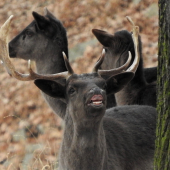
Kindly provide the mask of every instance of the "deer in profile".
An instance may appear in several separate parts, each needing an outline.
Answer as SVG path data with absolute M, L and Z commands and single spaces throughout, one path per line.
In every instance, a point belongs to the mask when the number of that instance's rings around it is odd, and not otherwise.
M 31 60 L 35 61 L 37 73 L 44 74 L 50 74 L 62 72 L 67 71 L 64 62 L 62 55 L 62 51 L 64 51 L 68 57 L 68 45 L 66 31 L 61 22 L 45 8 L 45 17 L 35 12 L 32 13 L 33 17 L 34 17 L 34 21 L 29 24 L 25 29 L 9 42 L 9 54 L 11 58 L 20 58 L 26 60 Z M 66 105 L 63 101 L 56 99 L 52 98 L 49 96 L 43 93 L 43 95 L 46 101 L 53 110 L 56 113 L 62 118 L 64 118 Z M 115 98 L 112 98 L 108 103 L 108 107 L 116 105 Z
M 67 70 L 65 66 L 64 61 L 62 55 L 62 51 L 64 51 L 68 57 L 68 47 L 67 36 L 66 31 L 61 22 L 51 13 L 45 8 L 44 12 L 46 16 L 43 16 L 35 12 L 32 13 L 34 20 L 20 33 L 13 39 L 9 43 L 9 56 L 12 58 L 20 58 L 26 60 L 31 60 L 35 61 L 36 67 L 37 72 L 41 74 L 50 74 L 62 72 Z M 63 101 L 56 99 L 52 98 L 44 93 L 42 93 L 46 101 L 51 108 L 56 113 L 62 118 L 64 118 L 66 105 Z
M 140 62 L 134 77 L 122 90 L 115 94 L 116 102 L 118 106 L 121 105 L 131 105 L 135 104 L 144 105 L 149 105 L 155 107 L 156 107 L 156 83 L 155 83 L 157 76 L 157 67 L 154 67 L 145 69 L 143 68 L 142 51 L 142 49 L 141 40 L 139 36 L 139 48 Z M 113 35 L 105 31 L 95 29 L 94 28 L 93 33 L 99 41 L 103 46 L 103 47 L 106 51 L 106 56 L 104 61 L 102 65 L 101 64 L 101 69 L 112 69 L 118 67 L 119 67 L 126 62 L 128 56 L 126 51 L 130 51 L 132 55 L 132 62 L 134 61 L 135 55 L 134 44 L 132 38 L 131 33 L 125 30 L 119 31 L 117 32 Z
M 100 67 L 104 59 L 105 53 L 104 50 L 100 58 L 94 67 L 92 73 L 76 74 L 72 68 L 64 52 L 63 53 L 64 60 L 68 71 L 49 75 L 44 75 L 33 72 L 30 63 L 29 65 L 30 74 L 22 74 L 16 71 L 8 56 L 7 41 L 6 36 L 1 36 L 8 33 L 8 29 L 11 21 L 10 17 L 0 30 L 0 43 L 2 49 L 0 55 L 5 67 L 12 76 L 23 81 L 34 80 L 35 85 L 48 95 L 52 97 L 65 100 L 66 104 L 66 114 L 64 118 L 65 126 L 59 157 L 59 170 L 140 170 L 149 170 L 153 169 L 154 142 L 155 138 L 156 114 L 155 108 L 148 106 L 139 106 L 141 105 L 114 107 L 106 110 L 107 95 L 119 91 L 133 78 L 139 63 L 140 58 L 138 48 L 138 27 L 133 26 L 133 36 L 135 48 L 135 57 L 133 63 L 129 66 L 131 59 L 130 51 L 128 52 L 129 56 L 127 62 L 122 66 L 118 68 L 109 70 L 99 70 Z M 65 79 L 65 83 L 64 85 L 55 80 Z M 7 33 L 3 33 L 5 29 Z

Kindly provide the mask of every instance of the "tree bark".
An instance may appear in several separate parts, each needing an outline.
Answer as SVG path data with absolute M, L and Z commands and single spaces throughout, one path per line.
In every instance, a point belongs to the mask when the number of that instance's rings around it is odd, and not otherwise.
M 159 0 L 158 4 L 159 6 L 159 34 L 158 47 L 159 45 L 158 51 L 158 67 L 157 74 L 158 72 L 157 81 L 157 110 L 158 114 L 157 123 L 156 134 L 155 151 L 154 166 L 155 170 L 170 170 L 170 0 Z

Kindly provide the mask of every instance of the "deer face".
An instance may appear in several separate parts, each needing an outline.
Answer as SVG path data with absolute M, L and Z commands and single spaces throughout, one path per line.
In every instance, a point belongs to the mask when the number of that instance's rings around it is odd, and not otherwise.
M 21 58 L 26 60 L 30 59 L 35 60 L 34 56 L 35 56 L 36 53 L 36 57 L 37 57 L 43 54 L 46 47 L 47 47 L 48 41 L 47 37 L 44 36 L 43 33 L 36 28 L 36 24 L 34 20 L 28 27 L 27 27 L 18 35 L 9 43 L 9 54 L 11 58 Z
M 35 85 L 39 88 L 44 92 L 52 97 L 65 99 L 67 104 L 67 109 L 71 116 L 74 121 L 77 122 L 88 120 L 96 118 L 98 120 L 102 118 L 105 112 L 106 106 L 106 81 L 100 76 L 96 73 L 89 73 L 87 74 L 83 74 L 79 75 L 75 74 L 71 75 L 66 82 L 66 86 L 59 85 L 59 83 L 53 81 L 45 80 L 35 80 Z
M 73 75 L 68 79 L 68 83 L 66 89 L 66 99 L 68 104 L 69 112 L 74 114 L 71 116 L 78 120 L 78 118 L 86 119 L 96 117 L 100 117 L 104 115 L 104 112 L 106 108 L 106 94 L 105 87 L 106 89 L 106 84 L 105 80 L 101 78 L 98 74 L 94 73 L 91 74 Z
M 62 25 L 60 21 L 55 18 L 52 14 L 48 12 L 49 13 L 45 16 L 40 15 L 38 14 L 39 13 L 33 12 L 34 21 L 30 24 L 19 34 L 9 43 L 9 54 L 11 58 L 16 58 L 14 57 L 21 58 L 26 60 L 30 59 L 35 61 L 38 60 L 42 60 L 42 57 L 46 57 L 50 55 L 50 56 L 54 58 L 54 55 L 59 53 L 62 58 L 62 51 L 65 51 L 66 55 L 68 53 L 67 44 L 67 40 L 65 28 Z

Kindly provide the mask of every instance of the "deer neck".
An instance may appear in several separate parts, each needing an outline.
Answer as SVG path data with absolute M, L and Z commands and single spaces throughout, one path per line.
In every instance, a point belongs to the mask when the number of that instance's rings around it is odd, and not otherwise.
M 146 78 L 145 80 L 143 69 L 143 64 L 142 60 L 140 60 L 139 65 L 136 71 L 134 78 L 120 91 L 115 94 L 115 96 L 116 102 L 118 106 L 125 105 L 138 104 L 138 95 L 141 90 L 142 89 L 147 85 Z
M 86 170 L 92 169 L 99 170 L 106 169 L 107 165 L 107 153 L 105 135 L 103 127 L 103 121 L 99 122 L 95 125 L 91 125 L 93 124 L 87 122 L 83 122 L 83 124 L 79 124 L 73 123 L 73 121 L 70 116 L 67 115 L 65 119 L 66 119 L 65 124 L 65 128 L 63 141 L 61 149 L 61 158 L 65 158 L 61 160 L 61 164 L 65 167 L 63 169 L 67 169 L 81 170 L 79 169 Z M 87 124 L 88 126 L 86 127 Z
M 139 87 L 134 85 L 131 83 L 129 83 L 129 84 L 125 86 L 122 90 L 116 93 L 115 92 L 115 97 L 117 105 L 118 106 L 129 105 L 133 104 L 137 104 L 136 101 L 136 99 L 140 90 L 140 88 Z
M 63 58 L 62 53 L 60 55 L 54 54 L 43 54 L 43 56 L 38 58 L 40 58 L 35 61 L 36 65 L 36 69 L 38 73 L 45 74 L 54 74 L 60 72 L 66 71 L 66 69 Z

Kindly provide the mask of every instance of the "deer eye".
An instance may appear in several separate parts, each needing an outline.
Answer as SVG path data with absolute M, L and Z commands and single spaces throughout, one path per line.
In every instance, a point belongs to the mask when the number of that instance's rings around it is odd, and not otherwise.
M 70 87 L 68 91 L 68 92 L 70 95 L 74 93 L 75 91 L 76 90 L 72 87 Z
M 27 29 L 26 34 L 28 37 L 31 37 L 35 34 L 31 31 L 28 31 Z

